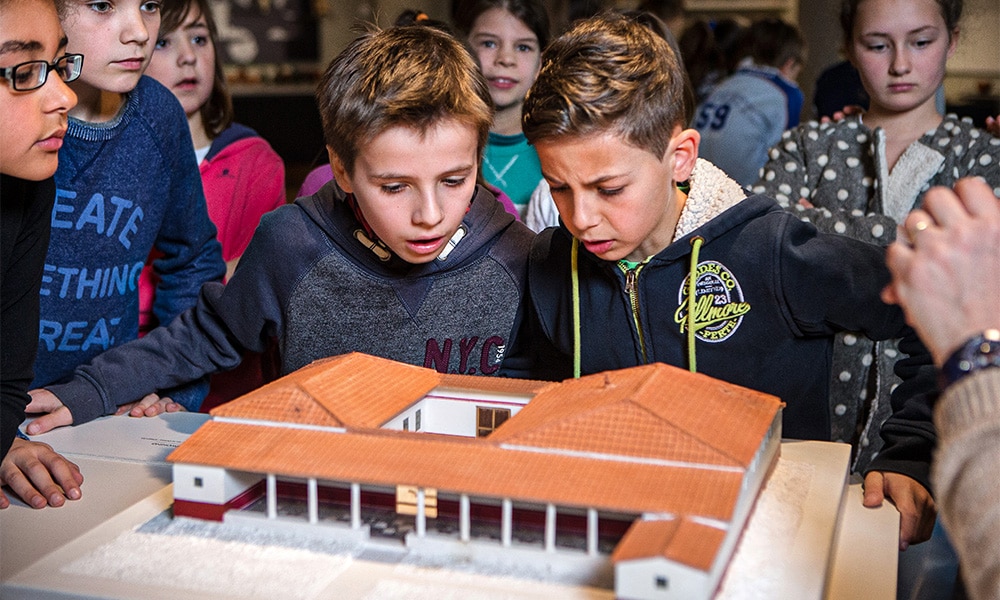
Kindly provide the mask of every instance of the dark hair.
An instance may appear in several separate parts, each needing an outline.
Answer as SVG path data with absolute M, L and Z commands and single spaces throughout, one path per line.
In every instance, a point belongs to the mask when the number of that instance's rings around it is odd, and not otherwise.
M 477 18 L 488 10 L 496 8 L 505 10 L 513 15 L 535 34 L 540 49 L 544 49 L 548 44 L 550 37 L 550 26 L 548 13 L 544 4 L 539 0 L 465 0 L 458 3 L 455 14 L 457 26 L 464 36 L 468 36 Z
M 798 63 L 804 62 L 805 42 L 798 28 L 776 18 L 756 20 L 750 27 L 748 34 L 748 43 L 751 56 L 755 64 L 780 68 L 790 59 Z
M 617 13 L 609 12 L 574 23 L 568 31 L 553 41 L 543 54 L 540 72 L 525 100 L 522 116 L 523 130 L 530 143 L 561 137 L 574 137 L 613 132 L 635 147 L 649 151 L 659 158 L 663 156 L 675 128 L 685 124 L 685 78 L 679 60 L 665 39 L 634 20 Z
M 158 37 L 160 39 L 177 30 L 186 18 L 196 10 L 204 18 L 209 34 L 209 38 L 215 58 L 212 90 L 206 102 L 199 108 L 203 126 L 208 137 L 212 140 L 232 124 L 234 117 L 233 104 L 219 56 L 217 44 L 218 29 L 207 0 L 166 0 L 161 7 L 161 22 Z
M 726 73 L 732 73 L 736 68 L 739 62 L 745 57 L 748 52 L 746 40 L 749 28 L 739 20 L 732 18 L 723 18 L 714 22 L 711 30 L 715 44 L 722 58 L 722 67 Z
M 712 74 L 724 69 L 724 58 L 716 42 L 711 26 L 705 21 L 699 19 L 689 24 L 682 33 L 678 41 L 681 56 L 686 74 L 696 95 L 700 92 L 702 87 Z
M 487 84 L 471 55 L 461 43 L 452 36 L 433 27 L 419 26 L 403 26 L 380 30 L 374 29 L 351 42 L 328 66 L 317 88 L 317 102 L 323 125 L 325 141 L 351 173 L 360 147 L 392 126 L 407 126 L 423 131 L 446 119 L 454 119 L 472 126 L 477 133 L 477 158 L 481 158 L 493 118 L 493 105 Z
M 844 36 L 845 45 L 849 47 L 853 39 L 854 26 L 859 6 L 864 0 L 842 0 L 840 11 L 840 21 Z M 950 39 L 952 33 L 958 26 L 963 9 L 963 0 L 936 0 L 939 9 L 947 28 Z

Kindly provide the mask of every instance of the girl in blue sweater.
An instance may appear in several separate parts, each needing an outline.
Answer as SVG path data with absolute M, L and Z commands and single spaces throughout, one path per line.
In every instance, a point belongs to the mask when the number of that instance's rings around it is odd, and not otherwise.
M 117 0 L 113 2 L 59 0 L 59 16 L 69 39 L 68 51 L 86 55 L 87 67 L 73 86 L 80 102 L 70 113 L 69 125 L 55 178 L 56 194 L 51 219 L 51 239 L 41 284 L 41 319 L 33 388 L 48 386 L 71 374 L 74 368 L 110 348 L 138 337 L 138 276 L 153 247 L 162 255 L 153 265 L 160 275 L 154 310 L 160 322 L 165 324 L 194 303 L 203 282 L 221 279 L 225 271 L 215 227 L 209 219 L 185 115 L 174 95 L 143 73 L 154 47 L 160 20 L 160 3 L 153 0 Z M 206 390 L 204 385 L 171 392 L 171 397 L 189 409 L 197 409 Z M 35 401 L 30 404 L 27 411 L 53 413 L 65 424 L 72 423 L 72 414 L 59 404 Z

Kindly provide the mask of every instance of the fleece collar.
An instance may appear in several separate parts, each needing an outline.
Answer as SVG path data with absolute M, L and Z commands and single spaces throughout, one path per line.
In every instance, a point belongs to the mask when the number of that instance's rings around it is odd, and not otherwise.
M 726 210 L 736 205 L 747 197 L 745 190 L 734 180 L 709 161 L 698 158 L 690 178 L 690 191 L 675 229 L 673 241 L 681 238 L 709 222 Z

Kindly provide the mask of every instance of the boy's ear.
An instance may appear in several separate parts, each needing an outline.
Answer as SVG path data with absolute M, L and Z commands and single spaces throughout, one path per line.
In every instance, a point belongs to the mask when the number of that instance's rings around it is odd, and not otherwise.
M 342 161 L 329 145 L 326 145 L 331 168 L 338 186 L 347 193 L 353 193 L 353 187 L 350 180 L 350 176 Z
M 671 145 L 673 149 L 672 159 L 674 163 L 673 167 L 674 171 L 674 180 L 680 182 L 689 179 L 698 157 L 698 149 L 700 142 L 700 134 L 697 130 L 689 128 L 690 129 L 684 129 L 675 134 L 671 141 Z

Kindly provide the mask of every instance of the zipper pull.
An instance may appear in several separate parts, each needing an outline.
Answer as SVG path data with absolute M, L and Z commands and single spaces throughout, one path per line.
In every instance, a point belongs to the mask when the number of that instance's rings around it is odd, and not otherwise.
M 637 274 L 637 269 L 633 269 L 626 270 L 626 282 L 625 284 L 626 290 L 630 295 L 634 293 L 636 288 Z

